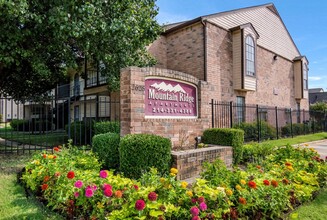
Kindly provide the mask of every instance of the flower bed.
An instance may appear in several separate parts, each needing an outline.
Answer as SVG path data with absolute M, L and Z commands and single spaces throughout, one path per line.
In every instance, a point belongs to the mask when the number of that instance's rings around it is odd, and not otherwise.
M 314 193 L 326 184 L 327 168 L 326 162 L 319 159 L 317 153 L 312 150 L 295 148 L 289 146 L 275 150 L 273 155 L 269 156 L 263 165 L 249 165 L 247 170 L 236 169 L 230 172 L 220 160 L 204 165 L 205 171 L 201 174 L 203 179 L 199 179 L 191 186 L 184 182 L 176 180 L 177 169 L 172 168 L 169 175 L 163 177 L 154 169 L 146 173 L 137 181 L 118 175 L 114 175 L 112 171 L 101 170 L 101 165 L 93 153 L 71 148 L 55 148 L 53 154 L 44 153 L 35 155 L 32 161 L 28 163 L 22 177 L 25 186 L 43 199 L 49 206 L 69 218 L 89 219 L 228 219 L 246 218 L 253 219 L 275 219 L 281 217 L 283 213 L 310 199 Z

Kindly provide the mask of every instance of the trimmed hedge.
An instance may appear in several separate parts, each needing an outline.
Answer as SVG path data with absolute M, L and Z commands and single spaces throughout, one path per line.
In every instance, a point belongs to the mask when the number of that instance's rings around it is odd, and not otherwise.
M 203 136 L 203 143 L 207 144 L 211 144 L 228 146 L 232 146 L 233 148 L 233 157 L 234 161 L 233 162 L 237 164 L 239 163 L 242 157 L 242 148 L 244 141 L 244 131 L 240 129 L 220 128 L 212 128 L 204 131 Z
M 118 121 L 102 121 L 100 122 L 96 122 L 94 126 L 95 135 L 99 134 L 112 133 L 120 133 L 120 122 Z
M 116 133 L 104 133 L 106 134 L 101 134 L 95 135 L 92 139 L 92 147 L 93 152 L 97 153 L 98 157 L 103 163 L 103 167 L 109 169 L 113 169 L 117 170 L 119 167 L 119 151 L 120 135 Z
M 150 170 L 151 166 L 157 168 L 158 172 L 162 174 L 167 174 L 169 171 L 171 163 L 171 141 L 167 138 L 162 137 L 150 134 L 130 134 L 125 136 L 121 139 L 119 148 L 120 162 L 120 171 L 127 177 L 136 179 L 140 178 L 142 174 Z
M 73 140 L 73 144 L 78 145 L 86 144 L 90 144 L 91 138 L 91 134 L 93 137 L 94 133 L 93 129 L 94 123 L 95 122 L 90 123 L 88 120 L 86 123 L 83 121 L 76 121 L 78 122 L 73 122 L 69 125 L 71 126 L 70 131 L 71 137 L 69 137 Z M 67 135 L 68 133 L 68 125 L 66 125 L 65 128 Z
M 52 125 L 54 124 L 47 120 L 35 120 L 31 121 L 22 119 L 14 119 L 10 122 L 10 126 L 11 126 L 13 130 L 18 131 L 47 131 L 52 129 Z
M 252 122 L 254 123 L 245 123 L 235 124 L 233 127 L 233 128 L 240 129 L 244 130 L 244 139 L 247 141 L 257 141 L 258 139 L 258 123 L 256 122 Z M 272 139 L 276 138 L 276 129 L 270 125 L 266 122 L 265 121 L 261 121 L 259 125 L 260 127 L 260 140 L 265 140 Z
M 291 128 L 291 124 L 288 124 L 281 128 L 282 134 L 284 136 L 291 136 L 292 134 L 296 136 L 299 135 L 310 133 L 312 131 L 311 127 L 311 123 L 305 124 L 299 123 L 295 123 L 293 124 L 292 125 L 292 130 Z

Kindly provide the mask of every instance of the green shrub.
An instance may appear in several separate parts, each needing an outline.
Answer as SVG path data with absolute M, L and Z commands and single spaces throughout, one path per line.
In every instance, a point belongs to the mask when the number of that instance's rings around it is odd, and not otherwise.
M 296 123 L 292 124 L 288 124 L 281 128 L 282 134 L 284 136 L 292 136 L 292 133 L 294 136 L 306 134 L 311 132 L 312 131 L 311 127 L 311 123 L 304 124 L 300 123 Z
M 11 128 L 16 131 L 21 131 L 26 130 L 24 131 L 29 131 L 29 122 L 28 120 L 18 119 L 12 119 L 10 123 Z
M 4 115 L 0 114 L 0 123 L 4 122 L 1 120 L 3 120 L 3 116 Z
M 73 141 L 73 144 L 77 145 L 90 144 L 91 139 L 94 134 L 93 127 L 94 123 L 92 122 L 91 121 L 91 125 L 89 121 L 86 122 L 82 121 L 78 121 L 76 122 L 72 122 L 70 125 L 70 137 Z M 68 133 L 68 125 L 66 125 L 65 128 L 67 135 Z
M 242 164 L 249 163 L 253 163 L 260 164 L 265 160 L 268 155 L 272 154 L 275 148 L 274 146 L 266 143 L 260 143 L 251 142 L 253 143 L 246 144 L 242 146 L 243 152 L 243 153 L 242 157 L 240 161 Z
M 103 121 L 99 122 L 96 122 L 94 126 L 94 130 L 96 135 L 98 134 L 111 133 L 120 133 L 120 122 L 118 121 Z
M 219 128 L 211 128 L 213 129 L 208 129 L 204 131 L 203 136 L 203 143 L 208 144 L 231 146 L 233 147 L 233 155 L 234 163 L 238 164 L 239 163 L 241 158 L 242 158 L 242 146 L 244 142 L 244 131 L 240 129 Z
M 170 168 L 171 162 L 171 141 L 166 138 L 154 135 L 148 134 L 130 134 L 125 136 L 121 139 L 119 148 L 120 162 L 120 169 L 126 177 L 135 178 L 139 178 L 144 172 L 149 171 L 151 167 L 157 168 L 158 172 L 162 174 L 168 173 Z
M 103 160 L 104 168 L 117 170 L 119 167 L 119 150 L 120 135 L 116 133 L 106 133 L 104 134 L 99 134 L 94 136 L 92 140 L 92 148 L 95 153 L 97 153 L 98 157 L 102 162 Z
M 247 141 L 258 140 L 258 122 L 248 123 L 243 122 L 245 123 L 235 124 L 233 127 L 233 128 L 240 129 L 244 130 L 244 139 Z M 266 122 L 265 121 L 261 121 L 259 124 L 260 130 L 260 140 L 274 139 L 276 136 L 276 129 L 270 125 Z

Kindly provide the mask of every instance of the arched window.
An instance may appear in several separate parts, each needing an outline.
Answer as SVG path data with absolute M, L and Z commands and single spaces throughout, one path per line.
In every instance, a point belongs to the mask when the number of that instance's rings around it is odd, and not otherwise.
M 253 38 L 250 35 L 246 37 L 246 45 L 245 49 L 246 57 L 245 56 L 246 62 L 246 75 L 251 76 L 255 76 L 255 46 Z

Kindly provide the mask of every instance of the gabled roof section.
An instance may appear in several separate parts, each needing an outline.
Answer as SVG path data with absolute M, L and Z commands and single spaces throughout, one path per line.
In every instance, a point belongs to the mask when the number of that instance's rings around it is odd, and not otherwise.
M 247 24 L 243 24 L 239 26 L 231 28 L 230 31 L 240 30 L 245 28 L 249 28 L 252 29 L 252 30 L 256 35 L 257 40 L 260 36 L 251 23 L 245 23 Z
M 177 23 L 164 31 L 167 34 L 182 28 L 193 24 L 197 22 L 208 21 L 215 24 L 220 27 L 229 30 L 247 23 L 250 23 L 256 31 L 260 37 L 257 42 L 258 45 L 292 61 L 296 57 L 301 56 L 299 51 L 287 29 L 278 12 L 273 3 L 261 5 L 222 12 L 199 17 L 195 19 L 179 23 Z

